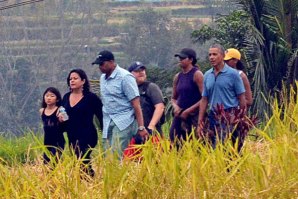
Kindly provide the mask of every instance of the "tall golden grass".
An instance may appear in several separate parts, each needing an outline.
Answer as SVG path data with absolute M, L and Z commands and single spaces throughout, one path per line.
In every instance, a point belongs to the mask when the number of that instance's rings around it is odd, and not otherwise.
M 162 140 L 158 146 L 148 142 L 142 146 L 143 154 L 142 161 L 121 161 L 116 157 L 102 151 L 100 147 L 94 148 L 92 163 L 96 173 L 95 178 L 89 178 L 80 172 L 80 161 L 73 158 L 67 149 L 64 153 L 62 160 L 52 169 L 42 163 L 41 156 L 43 147 L 39 137 L 32 137 L 31 142 L 25 142 L 26 146 L 27 161 L 23 162 L 15 160 L 8 163 L 7 158 L 0 159 L 0 198 L 298 198 L 298 144 L 298 100 L 296 95 L 292 89 L 290 98 L 278 104 L 277 100 L 272 104 L 273 115 L 263 127 L 253 129 L 254 133 L 258 134 L 258 140 L 247 139 L 240 156 L 228 142 L 225 146 L 220 145 L 214 150 L 207 147 L 195 139 L 185 142 L 181 150 L 172 150 L 168 140 Z M 1 140 L 0 149 L 3 144 L 6 140 Z M 17 148 L 15 144 L 12 148 Z

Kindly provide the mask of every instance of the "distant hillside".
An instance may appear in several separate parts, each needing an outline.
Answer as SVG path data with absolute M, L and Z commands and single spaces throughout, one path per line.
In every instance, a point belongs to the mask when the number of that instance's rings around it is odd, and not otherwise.
M 46 87 L 54 86 L 60 89 L 61 93 L 68 92 L 66 78 L 69 71 L 74 68 L 81 68 L 86 71 L 90 79 L 98 79 L 100 74 L 97 66 L 90 65 L 100 50 L 107 49 L 112 51 L 115 55 L 117 63 L 126 68 L 132 61 L 141 60 L 148 68 L 152 68 L 154 81 L 158 82 L 163 89 L 171 86 L 173 73 L 177 70 L 177 61 L 172 54 L 184 47 L 192 47 L 197 51 L 199 58 L 206 51 L 206 47 L 194 45 L 190 37 L 191 33 L 205 23 L 210 23 L 218 13 L 225 14 L 232 10 L 224 5 L 211 1 L 179 2 L 166 1 L 154 2 L 120 2 L 114 1 L 103 3 L 96 0 L 62 0 L 64 1 L 52 0 L 9 9 L 0 12 L 0 41 L 1 45 L 0 52 L 0 99 L 1 103 L 0 112 L 1 117 L 0 126 L 0 132 L 12 132 L 16 134 L 23 132 L 24 128 L 38 129 L 40 120 L 38 113 L 42 94 Z
M 173 21 L 179 21 L 187 19 L 187 22 L 194 26 L 203 23 L 209 23 L 212 19 L 212 13 L 223 12 L 222 8 L 218 9 L 210 8 L 199 2 L 193 3 L 189 3 L 173 1 L 125 1 L 119 0 L 103 4 L 102 8 L 109 8 L 102 13 L 102 9 L 89 13 L 84 13 L 84 7 L 78 14 L 78 9 L 74 7 L 66 12 L 55 15 L 50 13 L 48 14 L 43 13 L 43 16 L 39 16 L 39 13 L 27 15 L 22 15 L 19 13 L 15 15 L 11 14 L 1 17 L 1 23 L 4 28 L 2 32 L 5 36 L 0 37 L 0 41 L 4 43 L 11 51 L 11 56 L 18 56 L 22 54 L 28 56 L 37 54 L 36 51 L 40 52 L 40 54 L 44 54 L 44 48 L 48 48 L 55 51 L 62 47 L 64 39 L 70 36 L 72 37 L 72 43 L 62 48 L 66 50 L 75 46 L 80 47 L 86 43 L 81 41 L 87 40 L 91 41 L 90 46 L 93 53 L 93 44 L 98 43 L 94 47 L 103 46 L 111 47 L 112 50 L 118 51 L 119 41 L 122 29 L 128 18 L 134 17 L 139 12 L 149 6 L 158 12 L 169 13 Z M 146 4 L 146 2 L 154 2 L 154 4 Z M 27 48 L 30 44 L 30 49 Z M 88 27 L 88 33 L 86 30 Z

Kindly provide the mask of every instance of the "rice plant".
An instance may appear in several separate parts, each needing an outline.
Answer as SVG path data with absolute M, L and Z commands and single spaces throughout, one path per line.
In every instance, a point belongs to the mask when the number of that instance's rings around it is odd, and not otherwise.
M 293 91 L 290 99 L 281 105 L 275 101 L 273 105 L 273 116 L 260 128 L 253 129 L 254 133 L 258 135 L 258 139 L 252 139 L 248 136 L 240 155 L 228 141 L 225 145 L 219 145 L 214 149 L 195 139 L 184 142 L 181 150 L 176 150 L 167 139 L 163 139 L 157 145 L 150 141 L 139 146 L 142 150 L 142 159 L 120 161 L 118 157 L 102 150 L 100 145 L 94 149 L 92 163 L 96 173 L 93 179 L 81 171 L 81 160 L 75 159 L 67 149 L 63 152 L 62 159 L 54 166 L 44 165 L 41 157 L 45 149 L 42 145 L 42 138 L 30 132 L 23 138 L 0 138 L 1 143 L 0 148 L 1 159 L 0 166 L 0 198 L 298 198 L 298 174 L 297 170 L 298 160 L 298 103 Z M 168 127 L 164 127 L 164 131 L 169 131 Z

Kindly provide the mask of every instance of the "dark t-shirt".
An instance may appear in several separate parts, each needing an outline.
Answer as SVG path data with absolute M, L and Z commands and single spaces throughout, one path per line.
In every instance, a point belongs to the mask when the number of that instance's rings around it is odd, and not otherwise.
M 155 109 L 155 105 L 161 103 L 163 103 L 163 97 L 162 92 L 158 86 L 154 83 L 150 82 L 146 82 L 138 86 L 140 94 L 140 99 L 144 122 L 145 127 L 149 127 L 148 126 L 151 120 Z M 161 125 L 158 123 L 156 126 L 156 130 L 159 132 L 161 132 Z M 147 88 L 145 91 L 146 84 L 148 84 Z
M 75 106 L 71 107 L 69 101 L 70 93 L 66 93 L 63 98 L 62 104 L 65 108 L 68 115 L 69 115 L 69 119 L 66 123 L 66 129 L 70 143 L 70 144 L 74 145 L 79 144 L 79 146 L 85 148 L 89 146 L 91 147 L 95 147 L 97 143 L 98 139 L 97 132 L 93 120 L 94 115 L 96 115 L 99 121 L 102 129 L 102 103 L 98 96 L 93 93 L 89 92 L 89 93 L 84 94 L 84 96 Z
M 180 72 L 178 76 L 177 85 L 177 91 L 176 89 L 178 95 L 177 102 L 178 106 L 183 109 L 186 109 L 197 103 L 201 98 L 201 94 L 197 85 L 194 81 L 194 73 L 199 69 L 195 67 L 193 67 L 189 72 L 184 74 L 185 73 Z

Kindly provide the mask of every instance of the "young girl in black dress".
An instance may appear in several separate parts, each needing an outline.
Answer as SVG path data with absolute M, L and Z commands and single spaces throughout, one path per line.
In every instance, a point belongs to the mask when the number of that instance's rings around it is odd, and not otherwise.
M 63 136 L 63 131 L 60 123 L 57 116 L 59 107 L 61 104 L 61 95 L 58 89 L 57 89 L 53 87 L 48 87 L 45 91 L 43 95 L 42 107 L 40 110 L 41 118 L 43 123 L 44 133 L 44 144 L 49 152 L 55 159 L 56 160 L 60 157 L 64 148 L 65 142 L 65 140 Z M 51 159 L 48 155 L 49 153 L 44 153 L 43 158 L 44 158 L 44 162 L 45 164 L 49 163 Z

